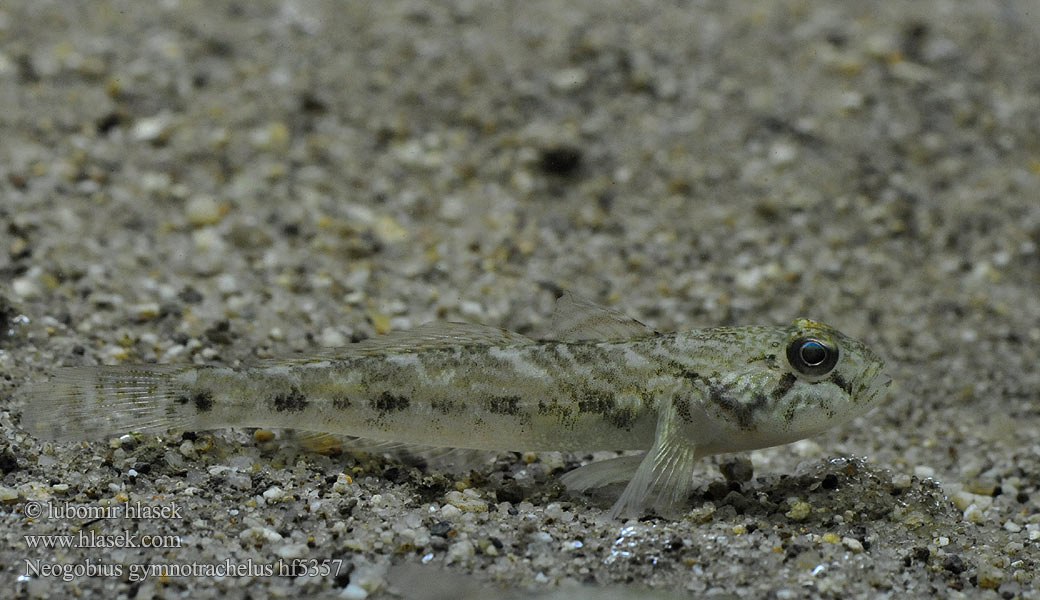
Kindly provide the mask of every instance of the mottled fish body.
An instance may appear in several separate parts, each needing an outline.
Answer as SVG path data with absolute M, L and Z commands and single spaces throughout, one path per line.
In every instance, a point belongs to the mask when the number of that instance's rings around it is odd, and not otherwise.
M 869 410 L 887 385 L 881 359 L 864 345 L 823 324 L 800 318 L 789 327 L 726 327 L 660 334 L 618 313 L 566 295 L 558 303 L 552 327 L 556 339 L 536 340 L 505 330 L 463 323 L 435 323 L 302 358 L 272 359 L 237 368 L 185 365 L 148 365 L 62 368 L 48 382 L 31 386 L 21 423 L 39 436 L 68 441 L 131 432 L 161 432 L 171 428 L 199 430 L 229 427 L 277 427 L 428 446 L 497 450 L 648 450 L 647 455 L 603 461 L 569 472 L 563 481 L 576 490 L 630 479 L 612 514 L 638 515 L 647 508 L 673 514 L 692 489 L 692 462 L 704 455 L 772 446 L 807 437 Z

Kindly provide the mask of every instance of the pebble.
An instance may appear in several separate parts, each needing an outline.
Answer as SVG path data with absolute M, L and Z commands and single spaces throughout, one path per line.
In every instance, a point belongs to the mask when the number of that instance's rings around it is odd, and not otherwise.
M 964 510 L 963 517 L 966 521 L 973 523 L 980 524 L 985 522 L 984 511 L 976 504 L 972 504 Z
M 340 597 L 349 600 L 363 600 L 368 597 L 369 592 L 362 587 L 354 583 L 351 583 L 344 587 L 339 596 Z
M 445 496 L 445 500 L 449 505 L 457 508 L 458 510 L 466 512 L 488 512 L 488 504 L 485 500 L 481 499 L 475 490 L 469 488 L 462 492 L 454 491 L 448 492 Z
M 275 503 L 281 501 L 285 497 L 285 493 L 279 486 L 272 486 L 272 487 L 264 491 L 262 495 L 266 502 L 271 503 Z
M 12 502 L 17 501 L 20 495 L 17 489 L 4 486 L 0 486 L 0 502 L 8 503 Z
M 41 291 L 37 283 L 28 277 L 20 277 L 12 280 L 11 284 L 13 293 L 18 296 L 24 298 L 29 298 L 40 295 Z
M 793 520 L 798 521 L 806 520 L 811 513 L 811 505 L 807 502 L 796 499 L 790 503 L 791 509 L 784 515 Z
M 301 558 L 307 555 L 308 551 L 308 546 L 304 543 L 298 543 L 285 545 L 277 549 L 275 553 L 280 558 L 288 560 Z
M 279 533 L 269 528 L 254 526 L 243 530 L 238 536 L 240 540 L 247 541 L 251 540 L 256 543 L 271 542 L 279 541 L 283 539 Z
M 451 564 L 455 563 L 466 564 L 472 559 L 475 554 L 475 546 L 468 540 L 461 540 L 452 544 L 449 548 L 446 557 L 446 563 Z
M 861 553 L 864 549 L 863 544 L 857 539 L 849 537 L 843 537 L 841 540 L 842 544 L 850 551 L 854 553 Z
M 987 564 L 983 564 L 979 566 L 977 573 L 977 581 L 980 588 L 987 589 L 997 589 L 1004 580 L 1004 572 L 1000 569 Z

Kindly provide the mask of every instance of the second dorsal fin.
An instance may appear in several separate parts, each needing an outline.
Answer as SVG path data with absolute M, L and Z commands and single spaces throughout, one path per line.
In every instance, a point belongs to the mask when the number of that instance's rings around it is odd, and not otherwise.
M 551 320 L 551 327 L 547 337 L 561 341 L 569 342 L 599 340 L 615 340 L 645 337 L 656 333 L 652 328 L 618 311 L 597 304 L 569 293 L 565 293 L 557 301 Z

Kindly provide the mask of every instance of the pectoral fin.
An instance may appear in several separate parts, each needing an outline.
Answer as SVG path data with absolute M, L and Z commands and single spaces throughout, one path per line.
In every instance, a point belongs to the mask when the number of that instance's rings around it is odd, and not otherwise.
M 693 488 L 693 467 L 699 456 L 694 445 L 679 435 L 680 420 L 669 399 L 662 403 L 653 445 L 636 468 L 634 475 L 608 514 L 612 520 L 620 516 L 638 518 L 648 509 L 653 509 L 658 515 L 671 517 L 677 515 Z

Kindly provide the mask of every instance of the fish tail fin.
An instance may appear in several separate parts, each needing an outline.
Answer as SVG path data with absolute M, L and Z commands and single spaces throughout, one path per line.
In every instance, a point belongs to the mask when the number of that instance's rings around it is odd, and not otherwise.
M 213 402 L 203 394 L 192 393 L 190 387 L 197 367 L 190 365 L 133 365 L 126 366 L 70 367 L 58 369 L 49 381 L 30 384 L 25 391 L 25 403 L 21 420 L 22 427 L 39 438 L 60 441 L 89 440 L 115 436 L 129 432 L 161 432 L 171 428 L 191 428 L 195 424 L 199 402 Z

